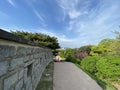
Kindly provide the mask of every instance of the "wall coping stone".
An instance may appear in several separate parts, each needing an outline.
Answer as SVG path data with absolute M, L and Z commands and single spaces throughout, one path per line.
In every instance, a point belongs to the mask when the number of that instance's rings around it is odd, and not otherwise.
M 31 45 L 32 46 L 37 46 L 42 47 L 47 49 L 51 49 L 49 48 L 48 48 L 39 44 L 29 40 L 25 39 L 24 38 L 13 34 L 2 29 L 0 29 L 0 39 L 3 39 L 16 42 L 23 44 Z

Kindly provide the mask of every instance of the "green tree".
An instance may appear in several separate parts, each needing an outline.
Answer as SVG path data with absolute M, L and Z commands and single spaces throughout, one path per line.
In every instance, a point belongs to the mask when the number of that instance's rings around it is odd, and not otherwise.
M 112 44 L 116 41 L 113 39 L 105 39 L 101 40 L 101 42 L 97 45 L 99 46 L 93 46 L 91 49 L 91 50 L 90 54 L 94 56 L 97 56 L 101 54 L 108 54 L 112 52 L 111 48 L 113 45 Z
M 92 46 L 93 45 L 85 45 L 87 46 L 83 46 L 79 48 L 79 52 L 86 52 L 89 56 Z
M 119 39 L 120 41 L 120 32 L 116 31 L 114 32 L 116 35 L 116 39 Z
M 10 31 L 14 34 L 20 36 L 24 38 L 35 42 L 40 44 L 41 45 L 49 48 L 54 49 L 60 48 L 58 41 L 56 37 L 51 37 L 48 35 L 43 34 L 39 33 L 33 33 L 21 31 L 14 31 L 16 32 L 12 31 Z
M 111 51 L 112 56 L 113 55 L 116 55 L 120 56 L 120 40 L 118 39 L 117 38 L 114 42 L 113 44 L 112 42 L 111 48 L 112 53 Z

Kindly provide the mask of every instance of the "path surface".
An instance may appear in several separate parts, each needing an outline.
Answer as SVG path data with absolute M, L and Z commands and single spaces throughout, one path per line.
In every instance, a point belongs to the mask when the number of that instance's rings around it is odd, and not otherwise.
M 67 62 L 55 62 L 54 65 L 54 80 L 53 78 L 54 82 L 53 80 L 54 86 L 54 90 L 102 90 L 100 86 L 86 74 L 76 66 L 74 64 Z

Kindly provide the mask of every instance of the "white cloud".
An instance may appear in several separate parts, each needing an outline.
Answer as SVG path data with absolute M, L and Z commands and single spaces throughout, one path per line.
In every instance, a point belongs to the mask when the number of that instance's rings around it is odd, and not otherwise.
M 40 16 L 40 14 L 37 10 L 33 9 L 33 10 L 35 14 L 39 19 L 40 20 L 43 22 L 44 22 L 44 20 L 42 16 L 41 14 Z
M 112 32 L 117 25 L 119 25 L 120 13 L 118 12 L 120 7 L 119 8 L 119 4 L 120 2 L 114 2 L 113 0 L 113 2 L 103 1 L 103 4 L 102 2 L 99 8 L 97 7 L 91 8 L 91 10 L 87 8 L 90 5 L 86 6 L 85 7 L 85 12 L 80 11 L 82 12 L 82 14 L 78 14 L 78 17 L 76 13 L 75 15 L 75 12 L 71 14 L 71 19 L 68 24 L 67 30 L 70 32 L 74 32 L 79 33 L 79 36 L 75 37 L 75 39 L 71 42 L 68 44 L 67 45 L 71 47 L 80 47 L 81 45 L 94 44 L 98 44 L 99 41 L 105 38 L 110 38 L 112 37 L 113 39 L 114 34 Z M 86 18 L 81 17 L 83 18 L 79 17 L 79 16 L 87 14 L 88 15 L 84 17 Z M 72 10 L 70 7 L 71 10 L 68 10 L 72 12 L 73 8 Z M 76 9 L 76 8 L 75 7 L 74 10 L 77 10 Z M 90 4 L 90 2 L 87 3 Z M 84 8 L 83 6 L 82 8 Z
M 14 8 L 15 6 L 15 4 L 13 0 L 7 0 L 9 4 L 11 4 Z
M 29 0 L 25 0 L 25 3 L 26 1 L 27 5 L 29 5 L 29 6 L 33 11 L 35 15 L 39 18 L 39 20 L 44 22 L 43 15 L 41 15 L 35 7 L 33 2 L 36 2 L 36 0 L 32 0 L 31 3 Z
M 69 15 L 71 19 L 73 19 L 79 17 L 81 14 L 81 12 L 77 11 L 74 9 L 73 10 L 69 12 Z
M 45 20 L 44 21 L 45 17 L 45 16 L 36 9 L 34 3 L 38 1 L 37 0 L 33 0 L 30 2 L 29 0 L 25 0 L 25 3 L 26 1 L 27 5 L 29 5 L 29 6 L 33 11 L 33 12 L 36 16 L 38 19 L 39 24 L 44 27 L 46 27 L 47 26 Z
M 62 9 L 64 13 L 64 17 L 69 16 L 71 18 L 69 19 L 74 19 L 80 16 L 81 14 L 82 16 L 82 12 L 81 12 L 76 9 L 76 5 L 77 5 L 79 0 L 56 0 L 58 4 Z
M 100 3 L 98 6 L 94 3 L 93 5 L 91 2 L 96 0 L 56 0 L 61 9 L 62 9 L 63 13 L 62 15 L 63 15 L 62 21 L 66 20 L 65 18 L 68 17 L 67 20 L 68 20 L 67 23 L 69 24 L 65 26 L 67 27 L 66 30 L 70 33 L 71 31 L 71 35 L 72 37 L 72 32 L 79 34 L 79 37 L 77 34 L 73 39 L 69 39 L 66 35 L 55 33 L 56 32 L 51 30 L 45 29 L 41 29 L 41 28 L 36 31 L 35 29 L 30 31 L 45 33 L 43 34 L 48 34 L 48 35 L 57 37 L 61 46 L 66 47 L 80 47 L 81 45 L 92 44 L 96 44 L 101 40 L 105 38 L 110 38 L 112 35 L 111 31 L 113 31 L 116 26 L 120 23 L 120 14 L 119 10 L 120 6 L 120 1 L 118 0 L 114 1 L 110 0 L 98 0 L 103 3 Z M 32 9 L 35 15 L 39 18 L 40 24 L 43 24 L 41 25 L 46 26 L 45 20 L 46 18 L 35 8 L 34 3 L 37 0 L 32 0 L 32 2 L 31 2 L 28 0 L 26 0 L 28 4 Z M 78 5 L 79 3 L 79 8 L 77 7 Z M 10 1 L 14 1 L 12 0 L 7 0 Z

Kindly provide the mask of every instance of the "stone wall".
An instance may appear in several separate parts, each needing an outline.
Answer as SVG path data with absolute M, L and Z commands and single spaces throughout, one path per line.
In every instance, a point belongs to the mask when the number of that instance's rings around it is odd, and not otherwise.
M 52 53 L 53 52 L 49 49 L 44 47 L 42 47 L 35 43 L 27 43 L 31 41 L 22 42 L 25 40 L 4 31 L 0 30 L 0 90 L 35 90 L 35 89 L 37 85 L 40 80 L 42 73 L 43 72 L 45 68 L 52 59 L 53 58 Z M 9 35 L 13 37 L 15 37 L 13 38 L 9 37 Z M 13 39 L 15 38 L 19 38 L 17 39 Z

